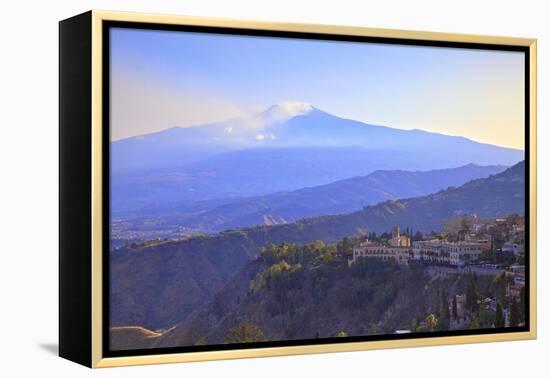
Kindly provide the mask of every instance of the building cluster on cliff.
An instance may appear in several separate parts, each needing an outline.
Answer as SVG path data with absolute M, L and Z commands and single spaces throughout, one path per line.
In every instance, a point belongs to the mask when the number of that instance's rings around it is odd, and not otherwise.
M 375 258 L 385 260 L 393 259 L 402 264 L 408 264 L 412 261 L 419 261 L 433 264 L 460 267 L 479 262 L 485 257 L 494 254 L 509 254 L 514 258 L 522 258 L 525 252 L 524 227 L 524 218 L 517 216 L 481 220 L 474 214 L 470 216 L 450 219 L 444 222 L 444 232 L 431 234 L 426 237 L 412 239 L 412 233 L 401 234 L 399 225 L 393 228 L 391 238 L 384 240 L 374 240 L 366 239 L 354 247 L 352 254 L 348 260 L 348 266 L 352 265 L 362 258 Z
M 423 236 L 419 231 L 415 235 L 408 227 L 402 235 L 399 226 L 394 227 L 391 234 L 387 233 L 378 236 L 374 233 L 357 241 L 348 257 L 347 263 L 350 267 L 363 259 L 379 259 L 385 261 L 395 261 L 400 264 L 405 265 L 420 263 L 426 265 L 426 273 L 434 278 L 464 275 L 491 277 L 495 293 L 482 295 L 474 289 L 456 293 L 442 301 L 444 310 L 438 315 L 449 329 L 462 329 L 466 327 L 478 327 L 479 323 L 497 328 L 521 326 L 525 324 L 526 311 L 525 302 L 525 252 L 525 218 L 517 215 L 504 217 L 480 219 L 473 214 L 445 220 L 442 232 L 432 232 Z M 411 325 L 411 329 L 398 329 L 396 333 L 416 332 Z M 426 328 L 429 322 L 427 317 L 423 323 Z M 453 315 L 446 317 L 445 312 Z

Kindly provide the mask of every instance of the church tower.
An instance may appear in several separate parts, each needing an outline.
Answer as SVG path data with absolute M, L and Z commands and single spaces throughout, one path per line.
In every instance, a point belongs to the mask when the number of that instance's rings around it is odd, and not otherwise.
M 392 237 L 395 239 L 400 239 L 400 229 L 399 225 L 397 225 L 393 228 Z

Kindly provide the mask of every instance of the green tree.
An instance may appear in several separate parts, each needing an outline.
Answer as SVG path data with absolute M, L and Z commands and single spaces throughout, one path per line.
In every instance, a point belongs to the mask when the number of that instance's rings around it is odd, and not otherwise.
M 325 248 L 325 243 L 321 240 L 317 240 L 312 243 L 312 245 L 313 249 L 317 250 L 321 250 Z
M 375 323 L 371 323 L 369 327 L 369 334 L 372 335 L 376 335 L 377 333 L 377 325 Z
M 449 305 L 447 299 L 447 293 L 445 288 L 443 288 L 440 292 L 440 317 L 438 323 L 437 330 L 447 330 L 448 328 L 449 323 L 450 319 L 450 314 Z
M 505 324 L 504 316 L 502 308 L 499 302 L 496 306 L 495 320 L 494 324 L 495 328 L 504 328 Z
M 474 317 L 474 318 L 471 319 L 468 325 L 468 329 L 472 330 L 473 329 L 479 329 L 480 327 L 480 325 L 478 319 Z
M 482 251 L 480 258 L 482 261 L 493 262 L 494 260 L 494 256 L 492 250 L 493 249 L 487 249 Z
M 200 336 L 202 337 L 199 337 L 195 343 L 195 346 L 199 346 L 206 345 L 206 341 L 204 337 Z
M 525 322 L 526 307 L 525 294 L 526 296 L 525 290 L 525 286 L 523 286 L 520 291 L 520 298 L 519 302 L 520 312 L 520 316 L 521 322 Z
M 411 239 L 414 241 L 419 241 L 423 240 L 423 236 L 422 232 L 418 231 L 413 235 L 415 236 Z
M 473 313 L 478 311 L 479 307 L 478 302 L 478 296 L 475 285 L 473 280 L 474 279 L 470 280 L 467 287 L 466 298 L 466 308 Z
M 437 318 L 434 314 L 431 314 L 427 316 L 425 320 L 427 327 L 430 332 L 434 331 L 438 323 L 438 319 Z
M 337 335 L 337 337 L 348 337 L 348 334 L 344 331 L 340 331 Z
M 452 316 L 455 321 L 458 321 L 458 309 L 457 304 L 456 295 L 453 295 L 452 306 Z
M 341 255 L 345 257 L 350 256 L 353 254 L 353 244 L 350 238 L 348 237 L 344 237 L 341 241 L 337 243 L 337 250 Z
M 418 332 L 418 328 L 419 328 L 418 322 L 416 318 L 413 318 L 411 322 L 410 328 L 412 333 Z
M 227 344 L 236 343 L 240 343 L 259 342 L 267 340 L 261 329 L 249 322 L 243 322 L 226 331 L 228 332 L 225 335 L 224 342 Z
M 461 229 L 458 233 L 459 240 L 464 240 L 466 235 L 470 233 L 471 228 L 469 223 L 467 219 L 464 217 L 463 216 L 461 223 Z
M 481 309 L 479 313 L 478 320 L 481 328 L 487 328 L 492 327 L 495 321 L 495 316 L 494 312 Z
M 514 298 L 511 305 L 510 312 L 510 325 L 511 327 L 515 327 L 519 326 L 521 313 L 520 315 L 520 310 L 518 301 Z
M 495 294 L 497 301 L 498 302 L 503 304 L 506 303 L 506 277 L 504 272 L 502 272 L 502 273 L 496 276 L 493 280 L 493 286 Z

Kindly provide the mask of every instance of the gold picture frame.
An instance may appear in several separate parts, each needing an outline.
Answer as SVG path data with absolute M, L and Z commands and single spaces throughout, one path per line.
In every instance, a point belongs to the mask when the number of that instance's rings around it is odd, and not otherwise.
M 536 339 L 537 334 L 536 221 L 537 203 L 536 65 L 537 39 L 384 29 L 344 26 L 266 22 L 153 14 L 101 11 L 94 10 L 60 23 L 60 88 L 61 166 L 60 293 L 60 355 L 89 367 L 106 367 L 260 357 L 411 347 Z M 104 357 L 103 308 L 104 294 L 103 279 L 104 273 L 104 211 L 103 194 L 105 189 L 103 177 L 105 137 L 102 124 L 105 120 L 103 90 L 104 47 L 103 32 L 105 22 L 125 22 L 145 24 L 199 26 L 280 32 L 308 33 L 407 40 L 514 46 L 528 49 L 529 63 L 526 82 L 529 86 L 528 118 L 529 126 L 528 146 L 529 218 L 529 274 L 529 331 L 515 332 L 402 339 L 242 349 L 113 357 Z M 71 166 L 69 154 L 78 152 L 67 145 L 75 143 L 75 134 L 88 149 L 79 153 L 89 153 L 89 166 L 81 174 L 84 179 L 75 187 L 73 174 L 83 166 Z M 86 211 L 79 216 L 89 217 L 87 221 L 75 222 L 76 216 L 68 207 L 80 200 L 86 195 L 87 200 L 82 205 Z M 69 64 L 80 65 L 80 71 Z M 68 238 L 70 232 L 74 239 Z

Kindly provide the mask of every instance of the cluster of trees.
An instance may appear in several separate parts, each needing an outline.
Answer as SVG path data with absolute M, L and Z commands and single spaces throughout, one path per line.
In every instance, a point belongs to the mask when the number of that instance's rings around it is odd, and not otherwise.
M 377 242 L 383 244 L 392 238 L 393 236 L 391 232 L 385 232 L 378 234 L 375 232 L 371 232 L 367 234 L 367 238 L 372 241 Z M 418 231 L 414 232 L 413 228 L 407 226 L 403 231 L 402 229 L 401 235 L 409 237 L 411 241 L 419 241 L 424 240 L 424 236 L 422 232 Z
M 287 243 L 268 246 L 260 250 L 260 259 L 265 267 L 256 274 L 249 284 L 249 290 L 243 307 L 253 308 L 260 303 L 263 309 L 272 319 L 277 318 L 277 327 L 285 327 L 284 332 L 287 337 L 344 337 L 344 335 L 363 335 L 390 332 L 398 325 L 410 319 L 412 313 L 419 316 L 422 312 L 424 303 L 414 298 L 423 296 L 422 290 L 426 282 L 422 265 L 402 266 L 393 261 L 382 261 L 374 259 L 364 259 L 349 267 L 347 265 L 347 255 L 362 238 L 345 238 L 335 244 L 327 245 L 320 241 L 303 245 Z M 391 318 L 380 322 L 384 314 L 398 302 L 399 307 L 391 310 Z M 281 332 L 281 328 L 273 330 L 268 326 L 265 330 L 267 335 Z M 345 325 L 344 329 L 335 329 L 330 326 L 334 322 Z M 314 329 L 303 329 L 293 324 L 309 326 Z M 263 324 L 267 321 L 254 320 L 258 324 Z M 430 302 L 431 295 L 427 295 Z
M 520 326 L 524 321 L 522 313 L 522 309 L 520 303 L 514 298 L 511 303 L 510 307 L 509 322 L 509 327 L 515 327 Z M 496 310 L 495 323 L 495 328 L 501 328 L 505 327 L 505 319 L 502 306 L 498 302 Z
M 412 319 L 410 325 L 411 332 L 426 332 L 443 331 L 448 330 L 451 319 L 452 316 L 456 316 L 456 300 L 453 304 L 452 313 L 449 307 L 448 296 L 448 282 L 441 282 L 434 291 L 437 297 L 433 307 L 434 307 L 435 311 L 429 314 L 423 319 L 419 317 Z
M 418 317 L 411 321 L 411 332 L 420 332 L 441 331 L 450 329 L 463 328 L 469 329 L 514 327 L 519 326 L 525 322 L 526 311 L 525 302 L 525 294 L 523 288 L 518 299 L 508 296 L 506 290 L 507 286 L 513 283 L 513 279 L 503 273 L 493 277 L 479 277 L 473 274 L 458 278 L 458 282 L 442 281 L 441 286 L 437 289 L 439 300 L 438 306 L 424 318 Z M 463 307 L 464 317 L 459 315 L 456 291 L 464 293 L 466 298 Z M 490 301 L 486 303 L 482 300 L 486 298 L 494 298 L 496 305 Z M 454 286 L 455 293 L 449 297 L 450 285 Z
M 292 279 L 295 273 L 299 271 L 303 266 L 299 263 L 291 265 L 284 260 L 282 261 L 275 263 L 264 271 L 259 273 L 254 281 L 250 282 L 250 293 L 256 293 L 266 287 L 270 287 L 279 283 L 286 280 L 291 287 L 296 280 Z
M 235 296 L 235 314 L 227 314 L 225 324 L 234 324 L 230 329 L 223 329 L 224 343 L 256 342 L 270 340 L 357 336 L 391 333 L 400 328 L 410 328 L 412 332 L 434 332 L 462 328 L 476 329 L 481 328 L 504 327 L 506 317 L 509 326 L 520 325 L 524 320 L 524 302 L 507 297 L 506 289 L 511 279 L 504 274 L 495 277 L 479 276 L 474 274 L 443 277 L 434 280 L 427 274 L 424 264 L 413 262 L 407 266 L 400 265 L 393 260 L 361 259 L 350 267 L 346 266 L 346 254 L 355 244 L 361 242 L 361 238 L 345 238 L 337 243 L 328 245 L 320 241 L 307 244 L 282 243 L 261 248 L 259 259 L 255 260 L 254 270 L 247 274 L 250 279 L 248 290 Z M 460 312 L 456 293 L 466 293 L 466 299 Z M 488 297 L 496 299 L 496 308 L 487 305 L 483 300 Z
M 524 257 L 520 256 L 515 256 L 513 252 L 509 251 L 504 251 L 498 250 L 494 247 L 494 243 L 492 249 L 483 251 L 481 256 L 481 260 L 484 261 L 504 266 L 508 266 L 516 263 L 524 266 Z
M 267 339 L 262 331 L 259 327 L 254 324 L 250 322 L 243 322 L 229 329 L 225 335 L 224 340 L 225 344 L 239 343 L 243 343 L 258 342 L 267 341 Z
M 481 284 L 481 279 L 474 274 L 468 277 L 468 281 L 466 287 L 466 297 L 465 310 L 469 320 L 467 326 L 472 329 L 483 328 L 502 328 L 506 326 L 512 327 L 516 327 L 525 322 L 526 311 L 525 308 L 525 293 L 523 288 L 518 299 L 507 295 L 507 287 L 515 282 L 512 277 L 508 277 L 504 272 L 493 277 L 489 283 L 485 282 Z M 492 298 L 496 301 L 495 310 L 491 310 L 491 305 L 488 310 L 483 302 L 483 298 Z M 453 300 L 452 311 L 454 315 L 456 304 L 456 296 Z M 505 311 L 509 311 L 508 324 L 506 324 Z
M 513 278 L 508 277 L 503 273 L 496 276 L 493 280 L 493 285 L 495 289 L 495 293 L 497 302 L 495 324 L 495 328 L 500 328 L 505 326 L 505 322 L 504 309 L 509 308 L 509 327 L 515 327 L 524 323 L 526 318 L 525 287 L 522 287 L 518 300 L 516 297 L 506 297 L 506 287 L 514 283 Z
M 283 243 L 279 245 L 272 244 L 266 247 L 260 248 L 260 258 L 264 260 L 266 264 L 270 266 L 284 261 L 289 264 L 292 265 L 300 264 L 304 266 L 310 266 L 312 263 L 327 264 L 333 261 L 338 254 L 337 246 L 333 244 L 327 245 L 322 241 L 314 241 L 316 242 L 300 245 L 302 244 Z

